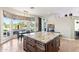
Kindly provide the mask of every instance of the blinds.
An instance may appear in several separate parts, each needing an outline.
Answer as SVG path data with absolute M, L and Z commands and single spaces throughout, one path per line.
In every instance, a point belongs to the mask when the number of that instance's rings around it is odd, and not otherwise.
M 8 17 L 12 19 L 16 19 L 25 20 L 29 20 L 30 22 L 31 18 L 31 17 L 22 16 L 11 13 L 7 11 L 3 10 L 3 15 L 6 17 Z

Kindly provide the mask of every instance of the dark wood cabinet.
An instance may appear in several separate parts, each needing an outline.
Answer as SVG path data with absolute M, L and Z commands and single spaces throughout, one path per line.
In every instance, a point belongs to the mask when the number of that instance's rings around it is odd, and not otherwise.
M 46 44 L 46 51 L 50 52 L 52 52 L 50 51 L 55 52 L 59 50 L 60 43 L 60 39 L 61 38 L 57 37 L 56 38 Z
M 33 39 L 29 37 L 24 36 L 26 37 L 24 37 L 23 46 L 24 50 L 28 52 L 28 51 L 31 52 L 54 52 L 59 50 L 60 43 L 60 39 L 59 36 L 55 38 L 47 43 L 43 43 L 34 39 Z

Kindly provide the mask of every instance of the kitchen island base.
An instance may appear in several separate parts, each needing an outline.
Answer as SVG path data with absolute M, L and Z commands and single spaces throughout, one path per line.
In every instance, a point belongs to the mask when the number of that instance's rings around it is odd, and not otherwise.
M 23 49 L 28 52 L 55 52 L 59 51 L 60 42 L 60 38 L 59 35 L 58 35 L 53 38 L 52 36 L 52 39 L 46 42 L 40 41 L 38 41 L 40 40 L 33 38 L 38 36 L 32 36 L 34 37 L 30 36 L 32 37 L 28 36 L 24 36 L 23 45 Z M 45 39 L 47 39 L 47 35 L 46 38 L 44 36 L 44 40 Z M 54 34 L 55 34 L 55 33 L 54 32 Z

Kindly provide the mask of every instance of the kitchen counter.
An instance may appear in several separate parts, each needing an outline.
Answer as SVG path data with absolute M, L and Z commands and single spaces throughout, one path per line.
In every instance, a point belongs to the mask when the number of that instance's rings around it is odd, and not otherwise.
M 24 34 L 23 46 L 24 50 L 35 52 L 38 51 L 48 51 L 46 52 L 51 51 L 58 51 L 59 50 L 60 42 L 60 37 L 59 39 L 60 33 L 48 32 L 34 32 L 36 33 Z
M 26 34 L 23 35 L 34 39 L 42 42 L 42 43 L 46 43 L 58 36 L 61 34 L 59 33 L 47 32 L 38 32 L 34 33 Z

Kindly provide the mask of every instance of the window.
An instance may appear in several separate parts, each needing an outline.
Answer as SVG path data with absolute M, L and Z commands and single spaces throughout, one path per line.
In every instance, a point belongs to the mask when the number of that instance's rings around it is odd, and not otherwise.
M 7 17 L 4 17 L 3 20 L 3 36 L 5 37 L 10 36 L 10 32 L 11 26 L 11 19 Z
M 30 21 L 17 19 L 11 19 L 7 17 L 4 17 L 3 22 L 3 36 L 6 37 L 10 36 L 11 34 L 15 34 L 16 31 L 16 34 L 18 30 L 26 30 L 27 31 L 28 30 L 32 32 L 36 31 L 35 30 L 35 19 L 34 18 Z

